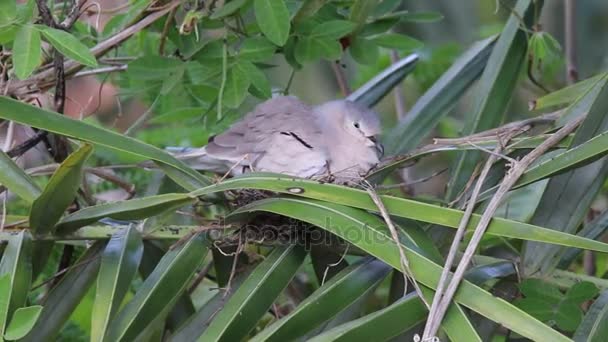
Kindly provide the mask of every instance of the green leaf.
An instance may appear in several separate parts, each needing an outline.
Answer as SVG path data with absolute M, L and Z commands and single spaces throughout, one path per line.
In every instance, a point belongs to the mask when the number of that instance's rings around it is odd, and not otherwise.
M 6 299 L 6 302 L 2 302 L 0 317 L 4 318 L 0 322 L 0 336 L 3 336 L 6 327 L 17 309 L 25 305 L 32 280 L 32 245 L 30 233 L 26 231 L 22 231 L 8 239 L 8 245 L 3 254 L 0 264 L 0 276 L 8 275 L 8 288 L 6 292 L 0 292 L 0 296 Z
M 373 202 L 366 191 L 330 184 L 319 184 L 318 182 L 295 178 L 277 174 L 250 173 L 192 192 L 191 196 L 202 196 L 221 191 L 240 189 L 257 189 L 301 196 L 372 211 L 378 213 L 378 208 Z M 493 219 L 488 228 L 487 234 L 525 240 L 538 241 L 599 251 L 608 252 L 608 244 L 579 237 L 524 223 L 497 217 Z M 391 215 L 457 229 L 463 214 L 462 211 L 412 200 L 389 196 L 380 196 Z M 467 228 L 471 230 L 475 228 L 481 216 L 474 213 Z M 292 189 L 299 189 L 304 190 L 297 193 Z
M 266 328 L 250 341 L 293 341 L 304 336 L 317 326 L 330 319 L 355 301 L 367 295 L 374 290 L 379 283 L 388 275 L 390 268 L 385 264 L 372 258 L 367 258 L 346 268 L 310 295 L 290 313 Z
M 573 302 L 577 304 L 581 304 L 586 301 L 592 299 L 599 294 L 599 290 L 596 285 L 590 282 L 585 281 L 576 284 L 571 287 L 566 293 L 566 300 Z
M 380 1 L 381 0 L 355 0 L 350 9 L 349 20 L 353 22 L 357 25 L 356 28 L 358 30 L 365 25 L 368 17 Z
M 17 340 L 22 338 L 31 331 L 37 321 L 39 317 L 43 307 L 38 305 L 33 306 L 25 307 L 17 309 L 14 314 L 12 319 L 5 332 L 4 337 L 7 340 Z
M 0 118 L 14 121 L 18 123 L 38 128 L 120 151 L 130 155 L 153 160 L 168 168 L 165 172 L 182 186 L 187 187 L 191 190 L 199 188 L 201 184 L 211 184 L 205 177 L 181 161 L 162 150 L 127 136 L 77 120 L 71 119 L 64 116 L 29 105 L 20 102 L 7 97 L 0 97 Z
M 38 186 L 29 175 L 22 170 L 7 154 L 0 150 L 0 183 L 17 195 L 28 202 L 32 202 L 40 195 L 41 191 Z
M 213 12 L 210 17 L 211 20 L 220 19 L 229 16 L 235 13 L 239 10 L 246 5 L 249 0 L 231 0 L 223 5 L 221 8 Z
M 91 332 L 91 339 L 97 341 L 103 341 L 106 333 L 107 326 L 118 310 L 125 296 L 130 289 L 131 283 L 137 273 L 137 269 L 141 260 L 143 253 L 143 245 L 141 236 L 139 232 L 134 226 L 130 226 L 129 228 L 117 234 L 113 235 L 106 246 L 102 257 L 100 269 L 97 280 L 97 285 L 91 319 L 92 323 Z
M 604 290 L 596 301 L 590 307 L 582 322 L 578 327 L 572 339 L 577 342 L 600 342 L 604 341 L 606 336 L 608 336 L 608 290 Z
M 589 207 L 608 176 L 608 161 L 604 158 L 595 162 L 573 170 L 555 176 L 550 179 L 533 217 L 531 223 L 566 233 L 575 233 L 582 220 L 586 217 Z M 571 119 L 588 112 L 586 119 L 576 131 L 571 147 L 579 146 L 594 137 L 608 130 L 608 118 L 605 114 L 608 110 L 608 75 L 591 90 L 570 106 L 562 116 Z M 556 266 L 564 253 L 565 249 L 533 242 L 528 242 L 524 250 L 524 274 L 535 274 L 539 271 L 543 273 L 552 271 Z M 567 197 L 567 201 L 560 200 Z
M 290 20 L 289 13 L 284 1 L 266 0 L 254 0 L 254 8 L 256 20 L 259 27 L 262 32 L 270 41 L 279 46 L 283 46 L 287 41 L 290 29 Z
M 164 96 L 168 95 L 177 85 L 183 83 L 183 80 L 186 68 L 185 69 L 185 65 L 182 64 L 180 67 L 170 74 L 164 79 L 161 87 L 160 94 Z
M 379 74 L 374 77 L 348 96 L 347 99 L 349 100 L 371 108 L 381 100 L 385 96 L 412 71 L 418 59 L 417 54 L 411 54 L 392 64 Z
M 251 81 L 250 92 L 252 86 L 263 99 L 267 99 L 271 97 L 271 87 L 269 82 L 264 72 L 252 63 L 245 61 L 240 61 L 237 65 L 247 76 L 247 78 Z
M 302 21 L 315 15 L 324 5 L 331 0 L 304 0 L 301 6 L 294 16 L 293 19 L 294 24 L 300 23 Z
M 405 118 L 394 128 L 388 132 L 388 136 L 384 141 L 386 145 L 386 151 L 388 155 L 403 153 L 416 147 L 431 131 L 437 124 L 456 104 L 473 82 L 479 77 L 485 66 L 497 37 L 492 37 L 476 43 L 457 59 L 449 69 L 418 99 Z
M 184 205 L 196 199 L 185 194 L 164 194 L 139 198 L 125 201 L 111 202 L 85 208 L 75 212 L 63 218 L 57 225 L 57 231 L 62 234 L 67 234 L 79 228 L 97 221 L 103 218 L 108 217 L 120 220 L 137 220 L 146 218 L 157 215 Z
M 229 71 L 227 75 L 225 86 L 225 90 L 223 96 L 223 100 L 226 105 L 231 108 L 235 108 L 239 107 L 244 100 L 247 95 L 247 91 L 250 85 L 251 85 L 251 81 L 246 73 L 242 69 L 235 65 Z
M 378 45 L 385 48 L 403 50 L 412 51 L 423 47 L 423 43 L 418 40 L 405 35 L 393 33 L 386 33 L 372 38 L 372 41 Z
M 273 44 L 267 39 L 263 37 L 252 37 L 245 39 L 240 48 L 238 54 L 238 58 L 256 62 L 261 62 L 266 61 L 272 57 L 277 49 L 275 45 Z
M 19 43 L 13 44 L 13 61 L 15 69 L 15 73 L 19 79 L 27 79 L 39 65 L 41 61 L 41 41 L 40 34 L 33 25 L 23 25 L 16 31 L 15 41 Z
M 521 25 L 531 25 L 534 21 L 536 15 L 540 13 L 542 3 L 530 0 L 518 0 L 511 14 L 494 47 L 479 82 L 474 96 L 475 102 L 472 112 L 466 119 L 462 134 L 467 135 L 495 127 L 500 123 L 508 104 L 511 100 L 519 74 L 526 60 L 527 46 L 527 33 L 521 29 Z M 455 199 L 465 186 L 481 156 L 480 151 L 466 151 L 461 153 L 453 165 L 451 179 L 445 198 L 450 202 Z
M 46 26 L 38 25 L 37 27 L 48 42 L 62 54 L 67 57 L 87 66 L 94 67 L 99 66 L 95 57 L 89 50 L 88 47 L 81 42 L 71 34 L 65 31 L 52 28 Z
M 554 285 L 539 279 L 530 278 L 522 282 L 520 286 L 520 290 L 525 297 L 538 298 L 548 302 L 558 303 L 564 298 L 564 294 Z
M 330 20 L 315 26 L 312 31 L 311 36 L 330 39 L 337 40 L 345 36 L 350 33 L 354 30 L 356 25 L 352 22 L 347 20 Z
M 537 319 L 546 322 L 550 320 L 554 317 L 554 311 L 552 305 L 556 303 L 547 302 L 541 299 L 533 297 L 531 298 L 526 298 L 520 299 L 514 302 L 514 305 L 523 310 Z
M 0 26 L 10 25 L 15 19 L 17 15 L 17 2 L 9 0 L 0 0 Z
M 583 317 L 583 314 L 578 304 L 565 300 L 560 303 L 557 308 L 554 318 L 557 326 L 562 330 L 570 332 L 575 331 L 581 322 Z
M 531 101 L 530 106 L 531 110 L 545 110 L 549 108 L 555 108 L 569 105 L 577 100 L 591 90 L 599 82 L 606 77 L 606 73 L 603 73 L 587 79 L 568 86 L 543 96 L 535 100 Z
M 313 342 L 334 341 L 339 342 L 352 342 L 385 341 L 416 326 L 425 320 L 428 312 L 424 304 L 416 295 L 412 293 L 398 301 L 380 310 L 344 324 L 337 326 L 318 335 L 308 341 Z M 394 323 L 399 321 L 399 325 Z
M 132 341 L 143 331 L 151 328 L 156 321 L 165 317 L 185 290 L 190 280 L 202 263 L 207 251 L 207 238 L 203 235 L 198 235 L 191 238 L 180 246 L 169 251 L 161 260 L 152 273 L 146 279 L 130 302 L 126 304 L 110 324 L 107 334 L 107 341 Z
M 52 176 L 42 193 L 32 204 L 29 219 L 31 231 L 35 234 L 45 234 L 54 231 L 54 227 L 68 207 L 71 205 L 75 198 L 83 176 L 84 163 L 91 154 L 93 150 L 91 145 L 86 144 L 66 158 Z
M 358 63 L 363 64 L 372 64 L 376 62 L 379 56 L 379 51 L 378 47 L 375 42 L 369 39 L 361 37 L 356 37 L 352 42 L 349 48 L 349 51 L 354 60 Z
M 281 292 L 291 280 L 304 260 L 306 253 L 301 246 L 293 245 L 276 247 L 253 271 L 225 304 L 221 311 L 217 313 L 213 320 L 198 341 L 239 341 L 246 337 L 258 321 L 266 312 Z
M 52 290 L 48 294 L 43 303 L 43 308 L 39 318 L 36 322 L 34 326 L 22 341 L 30 341 L 35 342 L 52 340 L 59 332 L 88 291 L 97 276 L 101 260 L 100 256 L 104 246 L 104 242 L 96 242 L 94 245 L 87 249 Z
M 240 216 L 260 212 L 268 212 L 289 217 L 315 225 L 344 239 L 393 267 L 398 270 L 401 268 L 398 248 L 392 238 L 388 229 L 382 220 L 376 216 L 361 210 L 325 202 L 287 197 L 281 198 L 271 198 L 254 202 L 238 209 L 227 218 L 237 220 Z M 496 298 L 491 294 L 467 281 L 463 281 L 460 285 L 459 290 L 455 296 L 455 301 L 492 320 L 501 324 L 517 333 L 534 340 L 568 341 L 566 337 L 518 309 L 504 300 Z M 442 267 L 431 261 L 422 255 L 410 244 L 402 243 L 414 277 L 420 284 L 433 288 L 437 285 Z
M 142 81 L 157 80 L 164 80 L 170 75 L 177 72 L 179 69 L 183 68 L 184 63 L 178 59 L 174 58 L 152 55 L 148 55 L 136 59 L 128 64 L 127 75 L 131 78 Z

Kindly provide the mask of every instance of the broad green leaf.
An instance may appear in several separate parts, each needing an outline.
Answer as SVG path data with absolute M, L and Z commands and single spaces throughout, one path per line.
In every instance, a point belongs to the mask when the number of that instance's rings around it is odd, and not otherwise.
M 32 280 L 32 244 L 31 237 L 28 231 L 23 230 L 17 234 L 11 237 L 8 242 L 8 245 L 4 251 L 0 265 L 0 276 L 8 276 L 8 288 L 6 292 L 2 292 L 0 295 L 6 299 L 6 302 L 2 302 L 3 306 L 0 309 L 0 315 L 3 319 L 0 322 L 0 336 L 3 336 L 10 321 L 17 309 L 25 305 Z
M 225 86 L 225 90 L 223 96 L 223 100 L 226 105 L 231 108 L 236 108 L 241 105 L 247 95 L 247 91 L 251 83 L 251 81 L 246 73 L 240 68 L 235 65 L 229 71 L 227 75 Z
M 63 218 L 57 225 L 57 231 L 62 234 L 67 234 L 81 227 L 95 222 L 103 218 L 108 217 L 120 220 L 138 220 L 157 215 L 161 213 L 189 203 L 195 200 L 186 194 L 163 194 L 158 195 L 133 199 L 125 201 L 111 202 L 85 208 L 78 211 Z
M 389 306 L 360 318 L 338 326 L 314 337 L 308 341 L 313 342 L 334 341 L 339 342 L 357 342 L 384 341 L 410 329 L 425 321 L 428 312 L 423 302 L 413 293 L 412 293 Z M 394 323 L 399 321 L 399 325 Z
M 348 96 L 347 99 L 349 100 L 371 108 L 381 100 L 385 96 L 412 71 L 418 59 L 417 54 L 412 54 L 405 57 L 388 67 L 382 72 L 374 77 Z
M 405 119 L 389 132 L 384 140 L 387 154 L 390 155 L 402 153 L 413 149 L 426 137 L 437 124 L 457 103 L 473 82 L 478 78 L 485 66 L 497 37 L 492 37 L 476 43 L 457 59 L 449 69 L 419 98 L 409 112 Z
M 518 0 L 511 14 L 494 47 L 479 81 L 474 97 L 475 103 L 471 114 L 466 119 L 462 135 L 468 135 L 495 127 L 501 122 L 504 113 L 511 99 L 521 69 L 526 61 L 527 54 L 527 35 L 521 26 L 532 24 L 542 8 L 542 2 L 527 0 Z M 452 166 L 450 183 L 445 198 L 449 201 L 453 201 L 464 188 L 481 156 L 481 151 L 466 151 L 461 153 Z
M 294 25 L 306 19 L 315 15 L 324 5 L 331 0 L 305 0 L 301 6 L 294 16 L 293 19 Z
M 546 109 L 569 105 L 577 100 L 582 96 L 583 96 L 607 75 L 603 73 L 568 86 L 556 91 L 550 93 L 532 101 L 530 104 L 531 110 L 544 110 Z
M 263 37 L 251 37 L 246 39 L 245 39 L 240 48 L 238 54 L 239 59 L 243 59 L 248 60 L 255 62 L 262 62 L 266 61 L 272 57 L 277 49 L 278 48 L 267 39 Z
M 368 192 L 347 187 L 330 184 L 320 184 L 314 181 L 301 179 L 287 178 L 283 175 L 259 173 L 252 173 L 233 178 L 217 184 L 192 192 L 191 196 L 202 196 L 222 191 L 246 188 L 265 190 L 287 194 L 294 194 L 300 196 L 367 210 L 375 212 L 379 212 L 377 207 L 370 198 Z M 599 251 L 608 252 L 608 244 L 576 236 L 529 224 L 501 218 L 494 218 L 488 227 L 487 234 L 518 239 L 544 242 Z M 417 201 L 389 196 L 380 196 L 383 202 L 391 215 L 457 229 L 463 214 L 462 211 Z M 473 214 L 467 228 L 472 231 L 478 223 L 481 216 L 477 214 Z
M 16 18 L 17 14 L 17 2 L 9 0 L 0 0 L 0 26 L 8 25 L 13 22 Z
M 264 99 L 270 98 L 272 94 L 270 84 L 266 76 L 263 71 L 253 64 L 247 61 L 240 61 L 236 67 L 240 68 L 247 76 L 251 82 L 250 89 L 250 93 L 252 87 L 256 90 L 255 95 L 260 97 Z
M 164 96 L 168 95 L 179 83 L 183 83 L 184 74 L 186 69 L 184 63 L 182 65 L 164 79 L 160 90 L 160 94 Z
M 107 341 L 131 341 L 143 331 L 151 328 L 158 319 L 164 319 L 186 288 L 190 280 L 202 263 L 207 251 L 207 240 L 205 235 L 198 234 L 179 246 L 165 254 L 150 276 L 148 276 L 131 301 L 127 303 L 109 325 L 106 337 Z
M 306 199 L 285 197 L 283 198 L 273 198 L 257 201 L 237 209 L 228 219 L 237 218 L 241 215 L 259 212 L 268 212 L 294 218 L 315 225 L 332 233 L 344 239 L 395 268 L 400 269 L 400 262 L 399 251 L 386 226 L 382 220 L 376 216 L 361 210 L 330 203 Z M 569 341 L 566 337 L 507 302 L 492 295 L 481 288 L 464 280 L 455 296 L 455 301 L 508 328 L 521 335 L 534 340 Z M 402 244 L 412 272 L 414 277 L 420 284 L 433 288 L 437 285 L 442 267 L 423 256 L 412 246 L 408 244 Z
M 190 190 L 199 187 L 195 184 L 211 184 L 205 177 L 182 162 L 162 150 L 127 136 L 77 120 L 71 119 L 61 115 L 19 102 L 7 97 L 0 97 L 0 118 L 14 121 L 18 123 L 34 127 L 80 140 L 103 146 L 142 158 L 150 159 L 165 165 L 173 170 L 169 176 L 180 181 L 180 185 L 186 186 L 186 181 L 192 184 Z
M 287 41 L 289 34 L 291 24 L 290 21 L 289 13 L 284 1 L 266 0 L 254 0 L 254 8 L 256 21 L 262 32 L 270 41 L 279 46 L 283 46 Z
M 187 121 L 196 119 L 201 117 L 206 110 L 206 108 L 202 107 L 185 107 L 172 110 L 155 117 L 151 118 L 149 122 L 151 123 L 164 124 L 177 122 L 182 121 Z
M 376 62 L 379 56 L 379 51 L 378 47 L 375 42 L 369 39 L 362 37 L 357 36 L 351 43 L 349 50 L 351 55 L 355 61 L 361 64 L 372 64 Z
M 13 46 L 13 61 L 15 69 L 15 73 L 18 78 L 22 80 L 28 78 L 39 65 L 41 61 L 41 43 L 40 32 L 32 25 L 22 25 L 17 31 L 15 38 L 16 43 Z
M 321 23 L 315 26 L 312 31 L 311 36 L 322 38 L 327 38 L 337 40 L 345 36 L 354 30 L 356 25 L 352 22 L 347 20 L 329 20 Z
M 54 227 L 66 210 L 74 200 L 78 189 L 82 180 L 83 174 L 84 164 L 93 151 L 91 145 L 86 144 L 65 159 L 54 173 L 40 196 L 32 203 L 29 219 L 31 231 L 35 234 L 45 234 L 54 231 Z
M 566 299 L 573 302 L 577 304 L 581 304 L 586 301 L 592 299 L 599 294 L 599 290 L 596 285 L 590 282 L 585 281 L 576 284 L 571 287 L 566 293 Z
M 102 256 L 100 269 L 97 280 L 97 286 L 95 294 L 95 301 L 91 318 L 92 325 L 91 332 L 91 341 L 103 341 L 106 333 L 106 329 L 110 321 L 118 310 L 125 296 L 129 290 L 132 282 L 137 273 L 137 269 L 143 253 L 143 245 L 140 233 L 133 225 L 131 227 L 118 234 L 113 235 L 106 246 Z
M 159 80 L 164 80 L 171 74 L 183 67 L 184 63 L 178 59 L 174 58 L 152 55 L 148 55 L 136 59 L 128 64 L 127 75 L 131 78 L 142 81 Z
M 405 35 L 393 33 L 386 33 L 372 38 L 373 42 L 382 47 L 392 49 L 405 50 L 410 51 L 422 48 L 424 44 L 418 40 Z
M 53 340 L 67 321 L 72 313 L 84 297 L 95 280 L 98 272 L 101 260 L 101 255 L 104 246 L 104 242 L 97 242 L 85 251 L 85 252 L 74 264 L 55 287 L 49 292 L 42 304 L 43 308 L 39 318 L 33 327 L 22 341 L 31 341 L 33 342 Z
M 306 255 L 303 247 L 292 245 L 287 247 L 277 246 L 252 272 L 226 303 L 213 319 L 209 326 L 198 339 L 198 341 L 240 341 L 253 329 L 258 321 L 270 307 L 280 293 L 289 283 L 303 262 Z
M 600 342 L 604 341 L 606 336 L 608 336 L 608 290 L 604 290 L 597 300 L 591 305 L 582 322 L 577 329 L 572 339 L 577 342 Z
M 316 327 L 333 317 L 352 303 L 374 290 L 379 283 L 388 275 L 390 268 L 385 264 L 372 258 L 367 258 L 346 268 L 310 295 L 292 311 L 287 315 L 266 328 L 250 341 L 280 341 L 295 340 L 302 337 Z
M 38 305 L 33 305 L 35 306 L 24 307 L 17 309 L 14 314 L 13 317 L 4 334 L 4 338 L 7 340 L 17 340 L 22 338 L 31 331 L 37 321 L 39 317 L 43 307 Z
M 42 193 L 38 186 L 29 175 L 22 170 L 7 154 L 0 150 L 0 183 L 9 190 L 28 202 L 32 202 Z
M 87 46 L 82 43 L 75 37 L 71 34 L 65 31 L 48 27 L 46 26 L 38 25 L 37 27 L 49 43 L 63 55 L 76 61 L 86 66 L 95 67 L 98 65 L 96 58 L 89 50 Z
M 394 12 L 402 3 L 402 0 L 382 0 L 376 7 L 373 12 L 372 15 L 375 17 L 380 17 L 386 14 Z
M 564 299 L 557 307 L 554 318 L 556 324 L 558 328 L 564 331 L 571 332 L 575 331 L 581 322 L 583 317 L 583 314 L 580 308 L 580 304 L 575 303 L 565 300 Z
M 574 234 L 581 222 L 585 217 L 592 202 L 608 176 L 608 162 L 605 157 L 595 162 L 584 166 L 558 175 L 551 178 L 530 223 L 563 232 Z M 588 113 L 586 118 L 576 132 L 571 147 L 579 146 L 594 137 L 608 130 L 608 118 L 605 114 L 608 109 L 608 75 L 592 89 L 569 107 L 563 116 L 571 118 Z M 524 270 L 525 274 L 547 273 L 552 271 L 556 266 L 566 250 L 558 247 L 534 242 L 527 242 L 524 251 Z
M 222 7 L 212 13 L 210 17 L 211 20 L 220 19 L 229 16 L 235 13 L 239 10 L 246 5 L 249 0 L 231 0 L 223 5 Z
M 355 0 L 350 9 L 349 20 L 355 23 L 357 30 L 364 26 L 368 17 L 372 12 L 375 7 L 376 7 L 380 0 Z

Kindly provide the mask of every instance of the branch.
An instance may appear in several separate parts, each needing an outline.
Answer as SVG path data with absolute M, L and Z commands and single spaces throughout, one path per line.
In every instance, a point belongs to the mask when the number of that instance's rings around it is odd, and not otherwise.
M 430 336 L 434 336 L 446 312 L 470 262 L 492 218 L 504 197 L 531 164 L 545 153 L 553 146 L 559 142 L 577 128 L 580 123 L 585 119 L 586 115 L 582 115 L 568 123 L 519 161 L 513 165 L 500 185 L 497 191 L 490 201 L 479 222 L 458 266 L 448 286 L 445 294 L 438 306 L 437 313 L 433 320 L 432 325 L 428 332 Z
M 567 80 L 569 84 L 576 83 L 578 80 L 577 59 L 576 40 L 576 0 L 565 0 L 564 10 L 565 44 L 565 54 L 567 66 Z

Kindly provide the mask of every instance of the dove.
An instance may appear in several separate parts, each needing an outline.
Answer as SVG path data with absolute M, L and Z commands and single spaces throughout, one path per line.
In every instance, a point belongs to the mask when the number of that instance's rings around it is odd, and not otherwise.
M 235 175 L 253 171 L 279 173 L 304 178 L 332 180 L 341 184 L 351 184 L 359 181 L 378 163 L 384 149 L 378 140 L 381 129 L 378 115 L 370 109 L 347 100 L 336 100 L 312 107 L 293 96 L 279 96 L 268 100 L 260 104 L 224 132 L 210 138 L 206 146 L 177 156 L 197 169 Z

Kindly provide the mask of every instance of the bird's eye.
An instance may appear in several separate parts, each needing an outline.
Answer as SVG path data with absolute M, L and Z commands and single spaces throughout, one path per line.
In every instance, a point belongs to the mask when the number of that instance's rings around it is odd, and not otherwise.
M 358 122 L 355 122 L 354 125 L 354 127 L 358 129 L 359 127 L 360 129 L 360 126 Z

